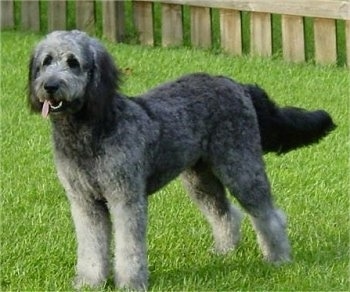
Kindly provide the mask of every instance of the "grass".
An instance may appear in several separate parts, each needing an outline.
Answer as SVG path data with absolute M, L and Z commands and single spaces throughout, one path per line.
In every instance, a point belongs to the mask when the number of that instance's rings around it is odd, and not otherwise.
M 289 219 L 289 235 L 292 243 L 294 261 L 290 264 L 277 268 L 264 263 L 257 246 L 254 234 L 248 220 L 244 220 L 242 243 L 238 250 L 226 256 L 216 256 L 210 252 L 212 241 L 208 226 L 200 214 L 188 199 L 178 181 L 173 182 L 150 199 L 148 242 L 149 247 L 150 291 L 294 290 L 307 291 L 340 291 L 349 289 L 349 199 L 348 195 L 349 119 L 349 70 L 337 67 L 321 67 L 310 64 L 296 65 L 285 63 L 278 59 L 238 58 L 186 48 L 179 49 L 146 48 L 128 45 L 105 44 L 126 73 L 122 90 L 131 95 L 142 92 L 157 84 L 189 72 L 204 71 L 216 74 L 225 74 L 243 82 L 256 82 L 263 86 L 279 104 L 299 106 L 310 109 L 323 108 L 330 112 L 338 126 L 337 130 L 319 144 L 309 148 L 305 148 L 280 157 L 273 155 L 265 156 L 267 170 L 277 204 L 287 212 Z M 63 191 L 56 177 L 52 156 L 49 122 L 28 113 L 26 102 L 27 65 L 31 49 L 41 36 L 16 32 L 2 32 L 1 37 L 1 205 L 1 291 L 71 291 L 71 279 L 74 275 L 75 253 L 75 242 L 68 204 Z M 114 289 L 110 280 L 105 290 Z

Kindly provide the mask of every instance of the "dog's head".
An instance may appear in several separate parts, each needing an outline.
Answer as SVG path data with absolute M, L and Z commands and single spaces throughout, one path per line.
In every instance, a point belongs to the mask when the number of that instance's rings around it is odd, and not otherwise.
M 43 116 L 54 115 L 73 114 L 77 113 L 83 109 L 92 113 L 91 119 L 94 114 L 103 114 L 103 109 L 110 101 L 115 93 L 118 83 L 119 73 L 111 57 L 103 46 L 95 39 L 89 37 L 86 33 L 75 30 L 73 31 L 56 31 L 49 34 L 37 45 L 32 54 L 29 66 L 28 87 L 29 91 L 28 95 L 28 99 L 31 109 L 36 112 L 41 112 Z

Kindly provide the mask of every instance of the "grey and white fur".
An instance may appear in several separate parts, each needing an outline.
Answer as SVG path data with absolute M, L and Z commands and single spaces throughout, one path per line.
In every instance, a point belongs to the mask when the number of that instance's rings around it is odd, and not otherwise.
M 110 244 L 114 241 L 114 283 L 119 287 L 143 290 L 148 288 L 148 278 L 146 232 L 148 196 L 156 191 L 181 174 L 181 178 L 190 197 L 203 213 L 211 226 L 217 251 L 223 254 L 235 248 L 240 240 L 241 213 L 226 196 L 225 188 L 233 195 L 248 214 L 257 234 L 259 245 L 266 260 L 276 263 L 289 261 L 291 256 L 290 246 L 286 233 L 286 217 L 274 205 L 262 157 L 263 153 L 272 151 L 282 153 L 317 141 L 333 129 L 334 125 L 329 115 L 323 111 L 308 112 L 297 108 L 280 108 L 273 103 L 262 89 L 255 85 L 244 85 L 222 76 L 213 76 L 203 73 L 191 74 L 157 87 L 138 97 L 128 98 L 118 91 L 120 74 L 111 57 L 101 43 L 81 31 L 56 31 L 47 35 L 34 49 L 29 66 L 29 103 L 32 110 L 50 118 L 52 126 L 55 162 L 59 179 L 66 191 L 70 204 L 78 243 L 75 287 L 79 288 L 85 285 L 95 287 L 103 284 L 109 276 Z

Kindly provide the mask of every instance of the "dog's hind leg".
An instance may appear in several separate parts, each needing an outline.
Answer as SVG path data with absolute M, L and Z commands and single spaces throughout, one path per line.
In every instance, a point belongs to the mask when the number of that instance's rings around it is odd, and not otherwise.
M 75 226 L 78 244 L 77 275 L 74 281 L 75 288 L 81 288 L 86 285 L 92 287 L 103 285 L 107 278 L 109 271 L 109 254 L 111 227 L 111 224 L 107 208 L 104 202 L 96 201 L 73 199 L 71 197 L 71 210 L 73 219 Z
M 286 233 L 286 220 L 282 211 L 274 208 L 270 193 L 269 184 L 266 177 L 262 162 L 258 163 L 257 159 L 253 162 L 250 158 L 242 156 L 237 164 L 237 162 L 230 167 L 229 165 L 223 165 L 215 170 L 220 173 L 219 177 L 237 199 L 250 216 L 252 222 L 257 234 L 260 247 L 266 259 L 272 262 L 281 262 L 289 260 L 290 252 L 290 248 Z
M 211 226 L 215 242 L 215 251 L 219 253 L 225 253 L 236 247 L 240 239 L 240 225 L 242 218 L 242 214 L 237 208 L 232 205 L 226 196 L 224 187 L 220 181 L 215 177 L 208 166 L 202 162 L 198 162 L 195 166 L 182 173 L 181 177 L 184 185 L 190 196 L 194 202 L 202 212 Z
M 229 190 L 231 194 L 235 196 L 241 205 L 249 214 L 254 227 L 257 233 L 259 245 L 266 259 L 272 262 L 279 262 L 288 261 L 290 256 L 290 248 L 288 239 L 286 233 L 286 220 L 282 212 L 274 207 L 270 191 L 270 186 L 265 172 L 258 133 L 254 131 L 254 125 L 248 125 L 244 128 L 249 130 L 239 132 L 235 137 L 230 137 L 227 133 L 228 127 L 221 126 L 219 136 L 213 137 L 211 148 L 211 160 L 214 173 Z

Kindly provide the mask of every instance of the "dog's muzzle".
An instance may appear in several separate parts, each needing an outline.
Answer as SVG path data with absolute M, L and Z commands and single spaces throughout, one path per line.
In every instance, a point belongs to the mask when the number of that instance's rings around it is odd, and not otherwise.
M 52 112 L 59 112 L 63 110 L 64 108 L 64 102 L 62 101 L 57 102 L 55 101 L 46 100 L 43 102 L 42 111 L 42 115 L 44 118 L 48 117 L 49 113 Z
M 50 113 L 60 112 L 63 111 L 66 107 L 66 102 L 62 100 L 58 100 L 55 96 L 60 88 L 60 84 L 59 80 L 57 80 L 49 79 L 49 80 L 45 82 L 43 86 L 46 92 L 47 96 L 47 97 L 43 102 L 42 109 L 41 113 L 44 118 L 47 118 Z

